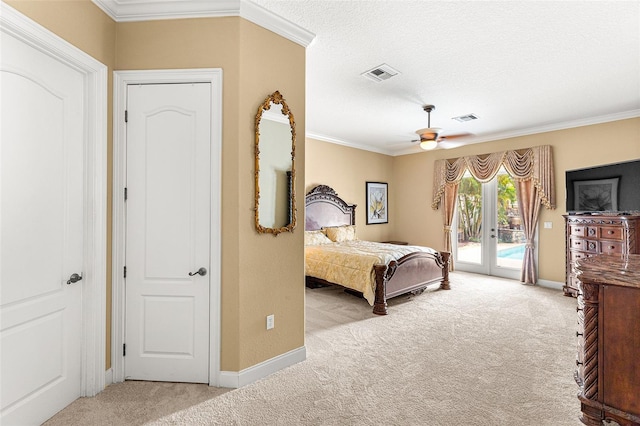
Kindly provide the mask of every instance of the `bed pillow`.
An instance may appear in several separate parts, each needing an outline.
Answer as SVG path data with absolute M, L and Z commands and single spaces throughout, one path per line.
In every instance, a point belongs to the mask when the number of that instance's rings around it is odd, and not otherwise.
M 345 226 L 332 227 L 324 228 L 327 236 L 330 240 L 336 242 L 351 241 L 357 239 L 356 234 L 356 230 L 355 225 L 343 225 Z
M 328 244 L 333 242 L 324 234 L 326 233 L 322 230 L 318 230 L 314 231 L 305 231 L 304 238 L 305 242 L 303 243 L 306 245 L 315 245 Z

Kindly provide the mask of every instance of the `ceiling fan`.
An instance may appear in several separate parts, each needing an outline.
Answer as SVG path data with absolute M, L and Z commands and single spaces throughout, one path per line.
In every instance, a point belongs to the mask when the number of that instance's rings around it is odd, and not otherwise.
M 425 150 L 430 150 L 434 149 L 443 141 L 470 135 L 469 133 L 465 133 L 453 135 L 441 135 L 442 128 L 431 127 L 430 122 L 430 113 L 435 109 L 435 105 L 424 105 L 423 108 L 428 114 L 428 127 L 416 131 L 415 133 L 419 135 L 420 139 L 413 140 L 412 142 L 420 142 L 420 147 Z

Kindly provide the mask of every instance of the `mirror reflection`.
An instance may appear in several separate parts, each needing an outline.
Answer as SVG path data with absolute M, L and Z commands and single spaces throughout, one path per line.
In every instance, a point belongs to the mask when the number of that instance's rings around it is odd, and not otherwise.
M 256 204 L 255 211 L 256 229 L 261 233 L 271 233 L 276 235 L 282 232 L 292 231 L 295 226 L 296 219 L 294 186 L 295 174 L 294 164 L 295 152 L 295 124 L 293 116 L 282 96 L 276 91 L 265 99 L 264 103 L 259 108 L 256 117 L 256 192 L 255 196 Z

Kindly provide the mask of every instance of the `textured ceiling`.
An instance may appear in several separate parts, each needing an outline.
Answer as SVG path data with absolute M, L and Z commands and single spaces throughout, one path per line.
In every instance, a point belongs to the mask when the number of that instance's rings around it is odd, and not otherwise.
M 362 0 L 358 1 L 288 0 L 252 0 L 257 4 L 315 34 L 316 38 L 307 51 L 306 131 L 308 136 L 391 154 L 418 152 L 414 131 L 427 126 L 427 115 L 422 109 L 423 104 L 433 104 L 437 107 L 431 115 L 431 126 L 443 128 L 443 134 L 472 133 L 471 137 L 452 140 L 445 144 L 451 146 L 640 116 L 640 1 L 448 1 Z M 360 74 L 383 63 L 397 69 L 402 74 L 382 82 L 373 82 Z M 471 113 L 478 115 L 478 120 L 460 123 L 451 118 Z

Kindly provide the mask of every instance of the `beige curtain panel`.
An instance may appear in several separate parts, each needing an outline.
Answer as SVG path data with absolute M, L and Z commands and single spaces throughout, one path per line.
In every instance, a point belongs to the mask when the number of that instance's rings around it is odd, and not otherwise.
M 451 229 L 456 201 L 458 186 L 467 169 L 473 177 L 483 183 L 491 181 L 502 165 L 517 183 L 516 188 L 519 208 L 522 213 L 523 227 L 526 241 L 521 278 L 524 283 L 535 284 L 537 280 L 534 258 L 534 248 L 533 237 L 537 226 L 540 204 L 549 209 L 555 209 L 555 189 L 553 160 L 551 146 L 545 145 L 519 150 L 498 152 L 489 154 L 449 159 L 436 160 L 434 167 L 433 194 L 432 207 L 435 211 L 443 204 L 444 241 L 446 251 L 451 251 Z M 449 262 L 453 270 L 453 261 Z

